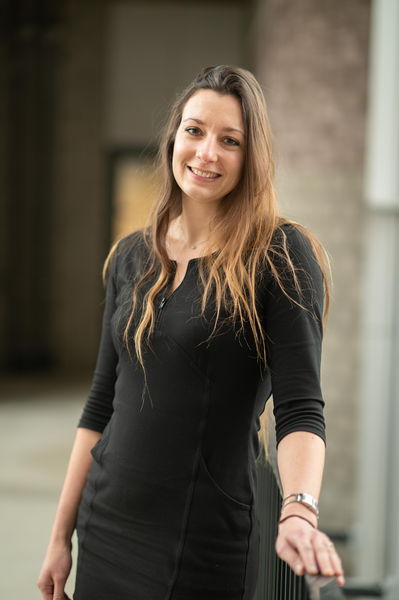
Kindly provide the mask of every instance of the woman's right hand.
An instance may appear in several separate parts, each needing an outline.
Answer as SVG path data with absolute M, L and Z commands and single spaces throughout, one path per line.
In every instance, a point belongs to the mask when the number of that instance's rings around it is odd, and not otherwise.
M 70 600 L 64 590 L 65 584 L 70 572 L 72 564 L 71 552 L 72 548 L 71 539 L 76 526 L 79 505 L 82 493 L 92 461 L 91 450 L 101 437 L 99 432 L 79 427 L 76 434 L 61 495 L 58 504 L 50 537 L 50 541 L 37 582 L 43 600 Z
M 42 595 L 42 600 L 70 600 L 64 590 L 65 584 L 70 572 L 72 565 L 71 544 L 59 543 L 52 543 L 48 548 L 37 582 Z

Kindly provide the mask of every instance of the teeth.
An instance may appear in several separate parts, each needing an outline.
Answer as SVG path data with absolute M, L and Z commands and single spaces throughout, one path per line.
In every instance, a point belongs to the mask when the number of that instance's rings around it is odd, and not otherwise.
M 205 177 L 208 178 L 215 178 L 219 176 L 217 173 L 215 173 L 204 171 L 190 167 L 193 173 L 199 176 Z

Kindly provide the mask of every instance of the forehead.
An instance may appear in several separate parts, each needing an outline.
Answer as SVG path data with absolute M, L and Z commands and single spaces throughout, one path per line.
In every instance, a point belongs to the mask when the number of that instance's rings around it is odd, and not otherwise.
M 204 89 L 196 92 L 186 103 L 183 109 L 182 120 L 190 118 L 199 119 L 205 123 L 211 125 L 215 124 L 221 127 L 242 129 L 240 130 L 244 131 L 244 125 L 241 104 L 239 99 L 233 95 L 224 95 L 212 90 Z

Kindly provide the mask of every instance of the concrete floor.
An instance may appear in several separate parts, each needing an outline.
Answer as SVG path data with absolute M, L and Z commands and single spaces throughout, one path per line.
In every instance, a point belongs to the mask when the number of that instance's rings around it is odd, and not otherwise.
M 9 600 L 29 600 L 41 597 L 36 582 L 47 544 L 58 497 L 62 484 L 79 417 L 88 389 L 88 381 L 75 383 L 54 379 L 29 378 L 0 381 L 0 454 L 2 458 L 0 469 L 0 540 L 0 597 Z M 72 597 L 73 569 L 66 590 Z M 74 546 L 74 564 L 76 561 L 76 540 Z

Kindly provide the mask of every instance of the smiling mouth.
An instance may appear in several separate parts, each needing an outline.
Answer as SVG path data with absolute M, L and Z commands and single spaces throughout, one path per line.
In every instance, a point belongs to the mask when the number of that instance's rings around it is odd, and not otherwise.
M 207 178 L 208 179 L 215 179 L 221 176 L 220 174 L 214 172 L 201 170 L 190 166 L 188 166 L 189 170 L 193 173 L 198 176 Z

